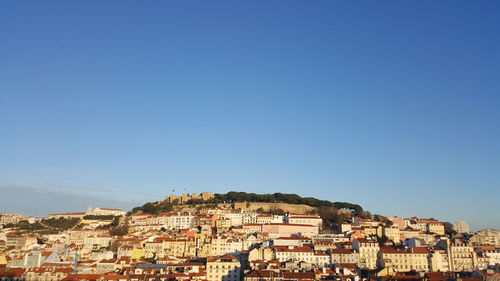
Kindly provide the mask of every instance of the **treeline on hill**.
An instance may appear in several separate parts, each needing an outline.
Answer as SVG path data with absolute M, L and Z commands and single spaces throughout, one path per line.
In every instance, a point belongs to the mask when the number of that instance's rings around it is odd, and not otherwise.
M 345 209 L 352 210 L 354 216 L 367 217 L 372 215 L 368 212 L 364 211 L 360 205 L 344 202 L 333 202 L 326 200 L 322 200 L 311 197 L 302 197 L 296 194 L 275 193 L 273 194 L 260 194 L 241 192 L 236 192 L 232 191 L 225 194 L 215 194 L 214 198 L 208 200 L 196 199 L 189 200 L 184 204 L 212 204 L 223 203 L 246 202 L 286 203 L 293 204 L 301 204 L 311 206 L 316 208 L 314 212 L 321 216 L 324 221 L 325 227 L 329 228 L 333 225 L 339 223 L 347 222 L 351 215 L 338 210 Z M 127 215 L 130 215 L 139 212 L 143 212 L 153 214 L 157 214 L 161 212 L 168 212 L 173 210 L 173 206 L 177 203 L 169 203 L 165 201 L 161 202 L 147 203 L 142 206 L 133 208 Z M 268 213 L 279 214 L 284 214 L 283 210 L 277 209 L 268 211 Z
M 275 193 L 271 194 L 260 194 L 241 192 L 236 192 L 232 191 L 225 194 L 215 194 L 214 198 L 208 200 L 196 199 L 192 199 L 186 202 L 186 204 L 203 204 L 201 203 L 211 204 L 229 202 L 264 202 L 271 203 L 276 202 L 294 204 L 302 204 L 314 207 L 332 207 L 336 209 L 348 209 L 357 212 L 363 211 L 362 207 L 359 205 L 346 202 L 333 202 L 326 200 L 322 200 L 311 197 L 302 197 L 296 194 Z
M 110 215 L 87 215 L 83 217 L 83 219 L 88 220 L 111 220 L 116 219 L 114 218 L 118 216 Z
M 173 205 L 167 202 L 155 202 L 153 203 L 149 202 L 147 203 L 146 203 L 142 206 L 133 208 L 132 210 L 127 213 L 127 215 L 135 214 L 136 213 L 141 212 L 153 214 L 157 214 L 161 212 L 169 212 L 173 210 Z
M 80 219 L 76 218 L 51 218 L 49 219 L 44 219 L 40 221 L 31 224 L 26 220 L 22 220 L 15 224 L 10 225 L 10 227 L 16 227 L 23 231 L 32 232 L 36 232 L 42 234 L 48 234 L 57 233 L 61 231 L 69 229 L 77 225 Z

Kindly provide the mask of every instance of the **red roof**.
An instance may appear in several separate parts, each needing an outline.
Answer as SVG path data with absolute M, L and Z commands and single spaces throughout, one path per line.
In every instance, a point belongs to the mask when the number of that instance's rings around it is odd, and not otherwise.
M 335 249 L 331 249 L 331 253 L 334 254 L 350 254 L 354 253 L 354 250 L 352 249 L 339 248 Z
M 428 248 L 426 247 L 411 247 L 411 249 L 412 253 L 421 254 L 430 254 L 430 252 Z
M 296 247 L 280 246 L 274 246 L 273 248 L 278 252 L 313 252 L 313 250 L 311 247 L 307 246 Z
M 406 254 L 409 253 L 401 249 L 398 249 L 393 247 L 387 246 L 383 246 L 385 247 L 381 247 L 380 250 L 382 253 L 389 254 Z
M 96 280 L 103 275 L 99 274 L 71 274 L 61 280 L 62 281 L 76 281 L 83 280 L 92 281 Z
M 25 271 L 25 269 L 23 268 L 10 268 L 8 269 L 4 268 L 0 268 L 0 277 L 21 277 Z
M 340 263 L 337 265 L 341 268 L 347 268 L 353 270 L 357 270 L 358 268 L 357 264 L 355 263 Z
M 285 226 L 289 226 L 293 227 L 302 226 L 312 227 L 316 227 L 318 226 L 314 226 L 309 224 L 297 224 L 281 223 L 271 223 L 269 224 L 264 224 L 266 225 L 270 225 Z

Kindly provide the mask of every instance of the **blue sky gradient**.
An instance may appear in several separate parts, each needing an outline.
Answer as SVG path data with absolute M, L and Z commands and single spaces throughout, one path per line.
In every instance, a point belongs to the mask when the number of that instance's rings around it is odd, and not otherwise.
M 487 227 L 500 228 L 500 2 L 496 1 L 165 1 L 1 1 L 0 6 L 0 194 L 0 210 L 40 215 L 100 204 L 128 208 L 147 201 L 160 199 L 175 189 L 177 193 L 206 191 L 287 192 L 324 199 L 357 203 L 376 214 L 433 217 L 444 220 L 468 220 L 475 229 Z

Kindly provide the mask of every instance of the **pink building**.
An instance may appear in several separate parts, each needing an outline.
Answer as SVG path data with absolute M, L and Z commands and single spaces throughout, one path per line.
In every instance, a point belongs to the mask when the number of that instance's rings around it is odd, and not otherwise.
M 297 224 L 275 223 L 270 224 L 266 224 L 262 225 L 262 233 L 268 233 L 270 238 L 287 237 L 293 236 L 295 235 L 300 236 L 311 237 L 318 234 L 319 230 L 318 226 L 309 225 L 305 224 Z

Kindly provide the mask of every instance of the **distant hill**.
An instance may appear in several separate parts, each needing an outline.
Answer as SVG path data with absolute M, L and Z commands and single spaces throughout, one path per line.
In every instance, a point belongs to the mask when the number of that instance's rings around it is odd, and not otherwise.
M 183 204 L 173 204 L 166 201 L 150 203 L 147 203 L 142 206 L 132 209 L 131 213 L 135 213 L 141 211 L 149 213 L 157 213 L 163 211 L 172 211 L 175 205 L 186 205 L 209 204 L 231 203 L 244 202 L 279 203 L 295 204 L 300 205 L 305 205 L 317 208 L 325 207 L 339 210 L 344 209 L 351 210 L 357 213 L 363 212 L 363 208 L 359 205 L 346 202 L 333 202 L 326 200 L 322 200 L 311 197 L 302 197 L 296 194 L 277 193 L 269 194 L 261 194 L 232 191 L 224 194 L 215 194 L 213 198 L 207 200 L 197 199 L 193 199 L 189 200 Z
M 332 207 L 338 209 L 347 209 L 358 212 L 364 211 L 360 205 L 344 202 L 333 202 L 326 200 L 322 200 L 311 197 L 302 197 L 296 194 L 277 193 L 269 194 L 260 194 L 232 191 L 225 194 L 215 194 L 214 198 L 208 200 L 194 199 L 190 200 L 185 204 L 198 204 L 203 203 L 210 204 L 214 203 L 243 202 L 256 202 L 277 203 L 300 204 L 307 205 L 313 207 Z

